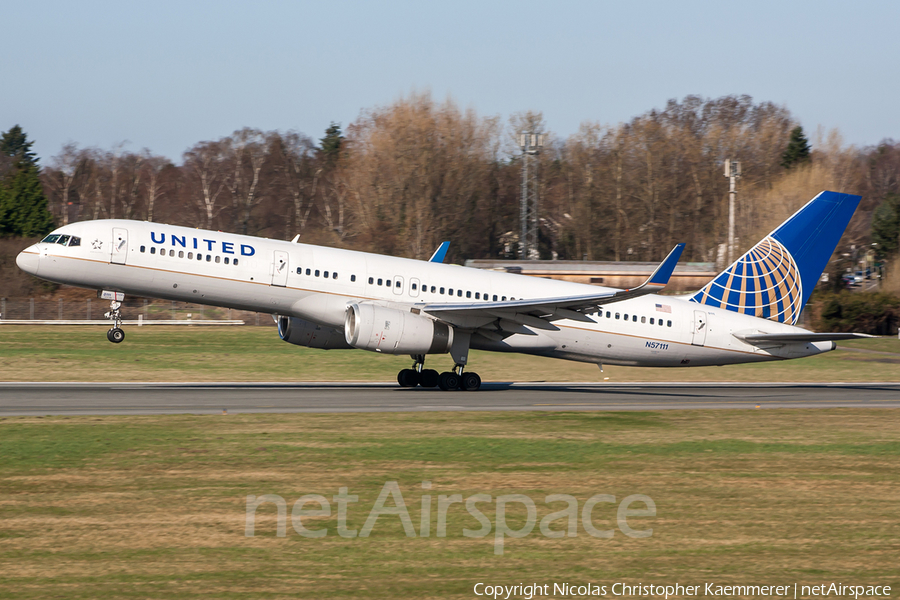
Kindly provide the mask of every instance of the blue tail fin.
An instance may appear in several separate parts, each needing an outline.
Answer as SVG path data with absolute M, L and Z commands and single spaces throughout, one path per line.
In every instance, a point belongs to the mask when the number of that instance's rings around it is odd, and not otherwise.
M 823 191 L 713 280 L 690 298 L 694 302 L 789 324 L 796 323 L 804 306 L 836 247 L 860 201 L 860 196 Z

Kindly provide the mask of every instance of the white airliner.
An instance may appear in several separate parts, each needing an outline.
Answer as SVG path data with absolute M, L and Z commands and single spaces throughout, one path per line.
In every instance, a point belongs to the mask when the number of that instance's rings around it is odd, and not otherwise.
M 279 336 L 289 343 L 320 349 L 357 349 L 412 356 L 414 365 L 398 374 L 399 385 L 475 390 L 481 386 L 480 376 L 465 369 L 470 348 L 503 352 L 516 352 L 600 364 L 667 367 L 735 364 L 803 357 L 834 350 L 834 341 L 862 335 L 813 333 L 794 325 L 859 202 L 860 197 L 824 191 L 698 292 L 679 296 L 654 294 L 665 287 L 684 246 L 678 244 L 646 282 L 635 289 L 621 290 L 441 264 L 447 245 L 443 245 L 430 262 L 296 243 L 131 220 L 96 220 L 65 225 L 19 254 L 16 262 L 22 270 L 50 281 L 98 290 L 99 297 L 111 300 L 109 340 L 122 342 L 120 305 L 126 294 L 270 313 L 277 318 Z M 443 373 L 424 368 L 426 354 L 450 354 L 455 368 Z

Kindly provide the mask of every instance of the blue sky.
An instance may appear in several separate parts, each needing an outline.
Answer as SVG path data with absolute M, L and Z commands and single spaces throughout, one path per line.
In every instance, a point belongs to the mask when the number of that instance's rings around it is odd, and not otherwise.
M 461 105 L 504 118 L 521 110 L 542 110 L 551 131 L 567 137 L 586 119 L 612 125 L 691 93 L 709 97 L 741 93 L 787 106 L 812 137 L 817 126 L 840 129 L 848 143 L 867 146 L 886 138 L 900 139 L 900 3 L 896 2 L 692 2 L 404 2 L 201 2 L 197 1 L 109 2 L 82 0 L 75 2 L 14 2 L 1 8 L 4 41 L 0 55 L 0 130 L 21 123 L 45 164 L 67 141 L 109 149 L 123 141 L 131 151 L 146 148 L 179 161 L 182 153 L 195 142 L 220 138 L 242 127 L 299 131 L 318 138 L 332 120 L 347 125 L 365 108 L 386 104 L 412 90 L 430 90 L 438 100 L 450 95 Z

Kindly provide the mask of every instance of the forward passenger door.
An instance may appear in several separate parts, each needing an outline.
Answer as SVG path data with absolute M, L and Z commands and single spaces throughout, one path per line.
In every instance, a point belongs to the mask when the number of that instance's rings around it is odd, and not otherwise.
M 127 253 L 128 249 L 128 233 L 126 229 L 122 228 L 113 228 L 113 242 L 111 248 L 111 255 L 110 262 L 114 264 L 126 264 Z

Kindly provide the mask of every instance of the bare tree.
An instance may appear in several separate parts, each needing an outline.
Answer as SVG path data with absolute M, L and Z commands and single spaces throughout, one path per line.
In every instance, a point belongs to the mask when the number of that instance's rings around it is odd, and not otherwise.
M 46 174 L 46 179 L 58 197 L 58 212 L 61 224 L 66 226 L 69 222 L 69 200 L 76 174 L 80 161 L 79 151 L 75 143 L 66 143 L 60 153 L 51 159 L 51 165 Z
M 197 208 L 201 211 L 204 227 L 211 230 L 214 221 L 226 206 L 219 204 L 219 197 L 226 185 L 226 170 L 228 166 L 228 157 L 223 151 L 222 144 L 218 142 L 203 142 L 184 153 L 184 167 L 189 170 L 195 188 L 191 194 L 191 199 Z

